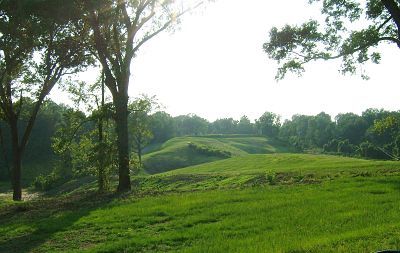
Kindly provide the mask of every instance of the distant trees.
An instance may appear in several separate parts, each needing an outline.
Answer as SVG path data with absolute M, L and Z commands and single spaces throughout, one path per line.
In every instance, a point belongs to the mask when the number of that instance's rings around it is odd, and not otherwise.
M 176 134 L 179 136 L 192 135 L 203 135 L 208 133 L 209 122 L 205 119 L 198 116 L 194 114 L 189 114 L 187 115 L 183 115 L 175 117 L 176 130 Z
M 263 135 L 274 138 L 278 136 L 281 124 L 280 120 L 280 116 L 271 112 L 265 112 L 260 118 L 256 120 L 255 124 L 260 134 Z
M 251 123 L 250 119 L 245 115 L 243 116 L 242 116 L 237 124 L 236 131 L 237 134 L 255 134 L 255 127 L 253 123 Z
M 269 56 L 280 64 L 276 78 L 282 80 L 288 71 L 300 74 L 304 72 L 304 65 L 309 62 L 317 60 L 342 59 L 341 73 L 355 73 L 363 63 L 367 62 L 380 63 L 381 56 L 376 47 L 384 42 L 392 44 L 400 48 L 400 14 L 399 1 L 393 0 L 369 0 L 365 1 L 347 0 L 313 0 L 309 3 L 321 3 L 321 14 L 323 23 L 316 20 L 311 20 L 299 26 L 293 26 L 287 25 L 280 29 L 275 27 L 271 29 L 268 40 L 264 45 L 264 50 Z M 365 73 L 361 72 L 362 77 L 367 78 Z M 358 24 L 352 27 L 352 23 Z
M 156 143 L 162 143 L 176 136 L 176 123 L 173 117 L 169 114 L 163 111 L 158 111 L 151 115 L 150 116 L 150 128 L 153 135 L 153 140 L 152 138 L 151 142 Z

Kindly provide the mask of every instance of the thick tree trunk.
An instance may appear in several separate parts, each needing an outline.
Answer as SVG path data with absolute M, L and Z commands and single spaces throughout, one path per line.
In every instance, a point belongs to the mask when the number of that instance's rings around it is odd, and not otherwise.
M 10 128 L 11 132 L 12 152 L 12 163 L 11 178 L 13 190 L 13 200 L 16 201 L 21 201 L 22 199 L 21 173 L 22 155 L 19 147 L 18 130 L 16 120 L 14 121 L 16 122 L 11 122 Z
M 130 174 L 129 167 L 129 157 L 128 134 L 128 96 L 122 96 L 115 97 L 117 98 L 113 100 L 116 107 L 116 112 L 115 119 L 116 123 L 117 139 L 118 150 L 119 170 L 119 179 L 118 192 L 123 192 L 131 190 Z
M 13 196 L 13 200 L 16 201 L 21 201 L 22 199 L 22 194 L 21 175 L 21 170 L 22 166 L 21 165 L 22 161 L 22 156 L 21 156 L 18 151 L 16 154 L 13 154 L 13 159 L 12 176 Z

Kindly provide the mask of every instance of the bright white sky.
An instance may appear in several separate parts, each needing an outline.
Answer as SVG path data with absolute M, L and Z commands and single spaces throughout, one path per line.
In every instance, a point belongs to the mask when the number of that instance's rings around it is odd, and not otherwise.
M 383 108 L 389 110 L 400 110 L 400 83 L 396 82 L 398 75 L 398 59 L 400 59 L 400 50 L 393 45 L 382 45 L 383 59 L 381 65 L 370 65 L 364 66 L 372 80 L 364 81 L 358 76 L 343 76 L 338 73 L 339 62 L 319 62 L 307 65 L 305 75 L 300 78 L 290 75 L 284 80 L 277 83 L 274 79 L 277 66 L 275 62 L 269 59 L 262 49 L 263 43 L 267 40 L 269 31 L 272 26 L 301 23 L 318 15 L 318 10 L 307 5 L 307 0 L 281 0 L 277 1 L 257 0 L 218 0 L 203 11 L 185 16 L 179 29 L 171 34 L 163 34 L 145 45 L 134 60 L 129 95 L 133 97 L 143 93 L 156 96 L 165 107 L 167 112 L 174 116 L 190 113 L 194 113 L 209 120 L 228 117 L 237 119 L 246 114 L 252 121 L 266 111 L 274 112 L 288 119 L 294 114 L 314 115 L 322 111 L 334 116 L 341 112 L 351 112 L 360 113 L 368 108 Z

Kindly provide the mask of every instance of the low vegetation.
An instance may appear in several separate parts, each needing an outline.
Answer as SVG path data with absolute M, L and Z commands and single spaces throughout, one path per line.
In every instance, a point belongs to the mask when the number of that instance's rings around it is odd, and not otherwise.
M 137 177 L 133 182 L 134 190 L 133 194 L 117 195 L 97 195 L 94 184 L 82 183 L 62 193 L 23 203 L 3 205 L 0 209 L 0 252 L 206 252 L 258 252 L 267 250 L 271 252 L 373 252 L 379 249 L 400 248 L 399 231 L 400 218 L 398 208 L 399 196 L 400 166 L 395 162 L 380 162 L 338 157 L 296 154 L 272 154 L 268 155 L 247 155 L 182 169 L 158 175 Z M 251 165 L 243 166 L 251 160 Z

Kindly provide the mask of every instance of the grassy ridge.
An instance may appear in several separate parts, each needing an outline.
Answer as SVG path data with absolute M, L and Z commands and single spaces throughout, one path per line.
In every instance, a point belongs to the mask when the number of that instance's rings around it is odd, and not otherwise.
M 145 167 L 145 171 L 150 174 L 154 174 L 194 165 L 220 160 L 226 158 L 216 155 L 204 154 L 190 148 L 189 143 L 212 149 L 229 153 L 232 157 L 241 156 L 249 154 L 261 154 L 282 152 L 286 152 L 289 150 L 283 144 L 271 141 L 264 137 L 237 135 L 209 135 L 211 136 L 193 137 L 179 137 L 171 139 L 156 149 L 150 148 L 150 152 L 144 156 L 143 160 Z
M 245 174 L 273 172 L 288 172 L 292 171 L 316 173 L 331 173 L 344 172 L 352 170 L 361 170 L 367 172 L 370 170 L 374 171 L 378 169 L 396 169 L 400 168 L 400 164 L 398 162 L 386 161 L 374 161 L 336 156 L 324 155 L 298 154 L 268 154 L 266 155 L 249 155 L 240 157 L 236 157 L 222 161 L 218 161 L 214 162 L 175 170 L 168 173 L 175 174 L 191 174 L 224 173 L 236 173 Z

